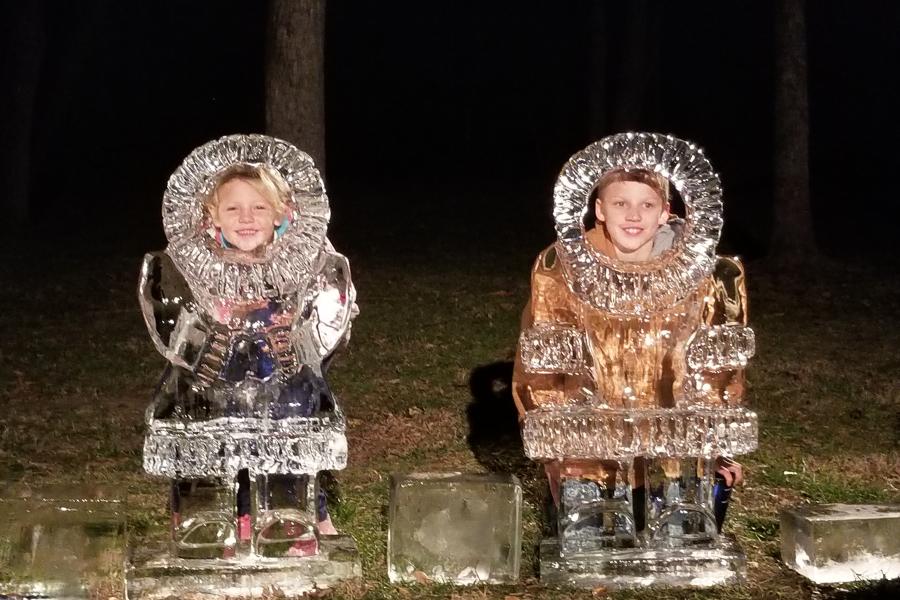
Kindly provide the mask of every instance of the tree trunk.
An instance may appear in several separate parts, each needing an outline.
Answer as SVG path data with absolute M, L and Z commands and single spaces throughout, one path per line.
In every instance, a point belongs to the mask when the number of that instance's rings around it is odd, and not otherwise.
M 608 52 L 609 42 L 607 24 L 608 16 L 605 2 L 591 2 L 588 6 L 589 33 L 588 48 L 589 55 L 588 92 L 588 129 L 591 141 L 597 140 L 610 133 L 608 123 L 608 83 L 611 79 L 608 75 Z
M 7 20 L 3 33 L 3 46 L 0 74 L 7 87 L 0 105 L 0 130 L 4 131 L 3 149 L 0 155 L 0 181 L 4 182 L 5 189 L 3 194 L 4 222 L 8 227 L 24 225 L 28 218 L 31 187 L 34 123 L 34 117 L 38 86 L 46 39 L 43 1 L 23 2 L 16 9 L 7 12 Z
M 814 259 L 817 253 L 812 220 L 809 183 L 809 123 L 807 65 L 807 48 L 804 0 L 784 0 L 776 3 L 775 43 L 776 79 L 775 91 L 774 174 L 774 212 L 773 235 L 770 250 L 771 257 L 781 263 L 798 264 Z
M 589 4 L 587 16 L 590 31 L 588 40 L 589 70 L 588 96 L 589 100 L 588 127 L 593 139 L 628 130 L 645 130 L 653 74 L 657 68 L 663 30 L 665 5 L 647 0 L 633 0 L 623 3 L 593 2 Z
M 646 101 L 650 84 L 650 77 L 656 67 L 656 49 L 661 38 L 663 4 L 657 5 L 649 0 L 633 0 L 618 7 L 624 12 L 624 17 L 618 25 L 624 38 L 621 42 L 617 62 L 611 126 L 615 132 L 631 130 L 646 130 L 644 123 L 646 119 Z
M 266 58 L 266 129 L 269 134 L 289 141 L 311 155 L 320 171 L 324 173 L 325 166 L 324 48 L 326 0 L 270 0 Z

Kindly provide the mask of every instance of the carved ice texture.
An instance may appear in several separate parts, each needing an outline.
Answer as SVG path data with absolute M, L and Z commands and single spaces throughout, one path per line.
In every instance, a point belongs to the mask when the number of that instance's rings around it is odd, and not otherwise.
M 687 411 L 671 409 L 636 411 L 601 409 L 583 407 L 563 410 L 537 409 L 528 415 L 522 429 L 526 454 L 536 460 L 592 459 L 596 458 L 617 459 L 639 456 L 652 457 L 702 456 L 732 456 L 755 451 L 758 427 L 755 414 L 744 410 L 725 409 L 720 411 L 698 409 Z
M 817 584 L 848 582 L 863 580 L 891 579 L 900 577 L 900 505 L 858 505 L 833 504 L 797 507 L 781 512 L 781 555 L 786 564 Z
M 460 584 L 514 582 L 518 578 L 521 543 L 522 490 L 518 479 L 510 475 L 452 473 L 448 474 L 413 474 L 393 477 L 391 492 L 388 539 L 388 572 L 391 582 L 417 582 L 430 581 Z
M 173 547 L 180 558 L 224 558 L 244 552 L 271 555 L 278 549 L 292 556 L 316 551 L 317 472 L 344 469 L 347 461 L 346 420 L 324 377 L 334 353 L 349 339 L 351 320 L 358 311 L 347 259 L 335 251 L 325 236 L 330 213 L 323 181 L 309 156 L 286 142 L 262 135 L 234 135 L 215 140 L 193 151 L 171 177 L 163 200 L 163 222 L 169 244 L 165 251 L 147 254 L 140 273 L 139 298 L 146 324 L 156 347 L 169 362 L 148 412 L 143 460 L 146 472 L 173 479 Z M 240 165 L 264 168 L 283 180 L 290 192 L 285 201 L 289 225 L 271 243 L 251 254 L 221 247 L 211 234 L 205 201 L 227 169 Z M 236 488 L 242 476 L 246 493 L 240 498 Z M 235 510 L 242 501 L 249 513 Z
M 687 361 L 690 368 L 694 370 L 704 369 L 714 371 L 732 370 L 745 367 L 755 353 L 755 335 L 752 329 L 742 326 L 731 325 L 727 326 L 703 326 L 696 331 L 687 348 Z
M 757 415 L 743 406 L 745 365 L 755 352 L 755 338 L 747 323 L 744 271 L 739 259 L 714 254 L 723 222 L 720 180 L 699 148 L 688 142 L 659 134 L 631 133 L 606 137 L 574 155 L 562 169 L 553 192 L 557 242 L 540 254 L 532 270 L 531 301 L 524 317 L 512 387 L 522 416 L 522 435 L 526 454 L 560 475 L 559 538 L 553 547 L 563 556 L 576 557 L 586 566 L 585 556 L 622 552 L 622 560 L 652 561 L 645 549 L 678 550 L 686 562 L 697 548 L 723 548 L 716 532 L 714 459 L 752 452 L 757 448 Z M 667 178 L 685 204 L 685 219 L 672 246 L 645 262 L 623 262 L 602 253 L 596 230 L 587 231 L 584 221 L 595 185 L 605 173 L 615 169 L 644 169 Z M 743 561 L 728 559 L 725 580 L 735 576 Z M 717 560 L 713 551 L 695 564 Z
M 583 347 L 584 343 L 584 334 L 576 328 L 558 326 L 551 324 L 541 324 L 524 330 L 520 336 L 519 345 L 522 359 L 528 371 L 535 373 L 562 373 L 581 372 L 585 368 Z
M 0 525 L 0 598 L 68 598 L 123 597 L 125 553 L 125 510 L 121 500 L 103 488 L 53 487 L 5 489 L 0 496 L 0 508 L 3 516 Z

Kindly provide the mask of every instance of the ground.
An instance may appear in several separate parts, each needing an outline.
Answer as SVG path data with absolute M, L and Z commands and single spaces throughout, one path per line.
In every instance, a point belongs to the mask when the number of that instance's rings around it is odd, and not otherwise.
M 501 385 L 514 351 L 521 309 L 527 298 L 530 260 L 550 239 L 551 227 L 515 226 L 487 216 L 473 224 L 429 212 L 409 219 L 416 227 L 365 229 L 366 213 L 339 223 L 335 243 L 350 256 L 361 309 L 349 348 L 334 365 L 330 378 L 349 415 L 350 466 L 338 475 L 340 497 L 331 508 L 337 526 L 357 538 L 363 559 L 365 578 L 330 592 L 332 598 L 592 598 L 606 592 L 551 591 L 538 584 L 535 550 L 543 528 L 543 479 L 523 454 L 515 430 L 515 413 Z M 747 482 L 733 497 L 728 527 L 749 554 L 749 582 L 730 589 L 637 591 L 611 594 L 614 598 L 757 598 L 872 597 L 898 591 L 888 583 L 847 591 L 812 586 L 779 562 L 779 509 L 807 502 L 900 502 L 900 332 L 892 320 L 898 301 L 897 285 L 884 266 L 863 262 L 822 261 L 798 274 L 784 274 L 762 260 L 748 262 L 752 325 L 757 332 L 758 354 L 749 370 L 749 404 L 760 415 L 760 451 L 743 458 Z M 0 406 L 5 417 L 0 429 L 0 480 L 34 483 L 102 483 L 127 491 L 132 535 L 160 536 L 167 524 L 166 483 L 146 477 L 141 470 L 142 416 L 164 363 L 148 338 L 135 297 L 140 252 L 133 250 L 20 249 L 0 256 Z M 509 587 L 392 586 L 386 582 L 386 506 L 391 473 L 413 470 L 508 471 L 518 475 L 526 488 L 522 584 Z M 497 436 L 484 436 L 486 422 Z M 518 231 L 546 233 L 522 236 Z

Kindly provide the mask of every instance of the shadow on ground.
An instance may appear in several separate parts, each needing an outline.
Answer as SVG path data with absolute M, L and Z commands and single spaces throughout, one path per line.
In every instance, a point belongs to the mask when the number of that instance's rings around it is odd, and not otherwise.
M 825 595 L 830 600 L 870 600 L 893 599 L 900 598 L 900 578 L 895 579 L 884 579 L 857 589 L 841 590 L 836 590 L 834 593 Z
M 512 395 L 512 382 L 513 364 L 507 360 L 476 367 L 470 374 L 469 385 L 472 399 L 467 408 L 467 417 L 469 429 L 467 441 L 477 461 L 489 471 L 514 474 L 523 481 L 532 477 L 535 469 L 534 463 L 525 456 L 519 427 L 518 414 Z

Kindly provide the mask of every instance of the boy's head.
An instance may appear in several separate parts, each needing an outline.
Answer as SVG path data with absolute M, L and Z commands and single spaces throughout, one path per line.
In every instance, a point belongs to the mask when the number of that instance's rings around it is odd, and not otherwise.
M 595 206 L 598 225 L 602 224 L 616 251 L 616 258 L 629 262 L 645 261 L 650 258 L 654 238 L 660 226 L 666 223 L 669 215 L 668 180 L 664 177 L 645 169 L 628 169 L 618 168 L 605 173 L 595 186 L 596 194 Z
M 246 165 L 237 165 L 224 171 L 206 200 L 205 205 L 215 227 L 219 229 L 226 244 L 246 252 L 252 252 L 273 241 L 275 229 L 288 217 L 287 202 L 290 192 L 282 178 L 265 167 Z

